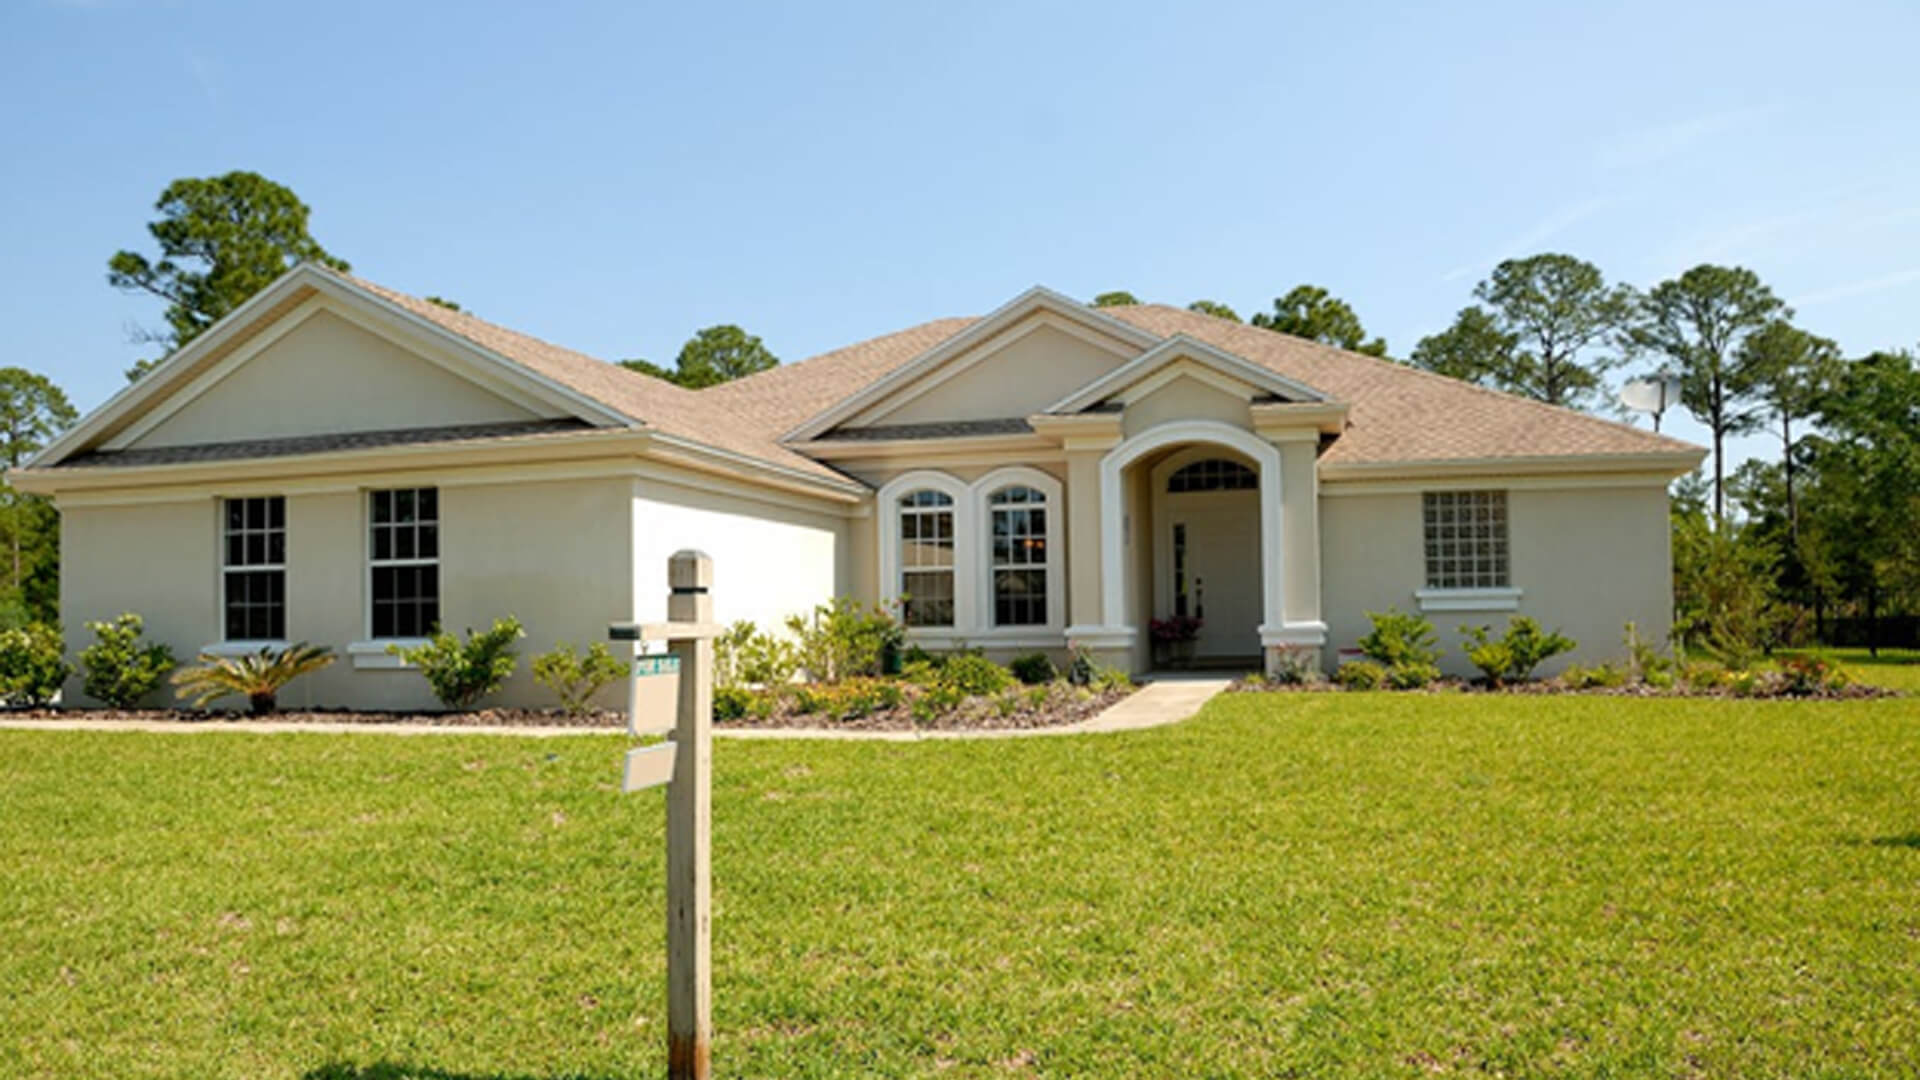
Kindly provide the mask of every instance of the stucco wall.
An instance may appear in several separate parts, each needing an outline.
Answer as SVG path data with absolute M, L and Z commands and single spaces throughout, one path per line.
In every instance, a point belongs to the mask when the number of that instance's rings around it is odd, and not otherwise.
M 287 437 L 323 433 L 523 420 L 535 415 L 324 309 L 309 316 L 134 443 L 139 447 L 184 445 L 265 437 Z
M 714 561 L 713 603 L 716 620 L 724 624 L 745 618 L 766 629 L 780 629 L 787 615 L 803 613 L 837 595 L 853 591 L 856 576 L 850 544 L 851 524 L 845 517 L 664 482 L 643 479 L 634 486 L 631 508 L 635 579 L 634 608 L 642 621 L 666 618 L 667 561 L 674 552 L 689 547 L 705 551 Z M 871 519 L 862 519 L 860 527 L 870 527 Z
M 1169 421 L 1216 420 L 1241 428 L 1251 429 L 1251 411 L 1245 396 L 1229 394 L 1206 382 L 1188 375 L 1181 375 L 1128 403 L 1123 420 L 1123 433 L 1130 437 Z
M 605 638 L 607 623 L 632 619 L 630 559 L 631 479 L 613 478 L 440 486 L 442 622 L 454 631 L 483 627 L 499 616 L 514 614 L 527 628 L 519 671 L 493 702 L 510 705 L 549 705 L 550 695 L 531 681 L 528 658 L 564 638 L 582 646 Z M 82 624 L 130 610 L 145 616 L 149 634 L 185 660 L 219 639 L 218 500 L 212 497 L 115 507 L 67 507 L 63 514 L 63 618 L 72 653 L 91 641 Z M 341 655 L 332 667 L 294 682 L 282 695 L 283 706 L 340 705 L 420 709 L 434 704 L 425 682 L 415 671 L 356 668 L 345 647 L 368 637 L 364 492 L 338 491 L 287 496 L 287 631 L 289 639 L 328 645 Z M 162 690 L 154 702 L 171 703 L 171 692 Z M 619 692 L 608 692 L 607 703 L 624 700 Z
M 856 417 L 854 424 L 889 424 L 1019 417 L 1039 412 L 1124 362 L 1123 356 L 1051 326 L 1042 325 L 985 356 L 959 356 L 949 363 L 965 369 L 911 399 L 883 401 Z
M 1649 640 L 1663 641 L 1670 627 L 1671 599 L 1667 498 L 1664 486 L 1509 491 L 1510 566 L 1513 585 L 1524 591 L 1517 612 L 1426 613 L 1437 627 L 1445 671 L 1463 676 L 1474 673 L 1462 650 L 1461 626 L 1484 625 L 1503 629 L 1510 614 L 1527 614 L 1577 641 L 1580 649 L 1549 664 L 1542 673 L 1557 671 L 1568 663 L 1594 663 L 1621 658 L 1623 625 L 1632 620 Z M 1415 591 L 1425 585 L 1420 493 L 1377 495 L 1341 495 L 1322 498 L 1323 604 L 1329 631 L 1329 665 L 1338 650 L 1352 648 L 1369 627 L 1366 611 L 1419 611 Z M 1497 480 L 1445 485 L 1447 489 L 1499 487 Z

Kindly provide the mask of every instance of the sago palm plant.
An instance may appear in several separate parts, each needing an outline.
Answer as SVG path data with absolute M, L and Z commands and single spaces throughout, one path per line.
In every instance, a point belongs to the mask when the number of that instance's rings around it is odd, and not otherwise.
M 329 648 L 300 642 L 281 649 L 263 647 L 259 652 L 236 657 L 218 657 L 203 652 L 198 658 L 199 663 L 176 672 L 171 679 L 182 699 L 193 697 L 193 707 L 199 708 L 216 699 L 231 694 L 245 695 L 253 715 L 270 714 L 277 709 L 277 692 L 298 676 L 327 667 L 336 658 Z

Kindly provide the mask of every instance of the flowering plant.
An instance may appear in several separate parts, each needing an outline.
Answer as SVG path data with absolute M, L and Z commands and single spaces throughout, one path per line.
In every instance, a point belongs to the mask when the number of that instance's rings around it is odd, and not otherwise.
M 1194 640 L 1203 625 L 1203 619 L 1184 615 L 1175 615 L 1162 619 L 1158 618 L 1150 620 L 1150 633 L 1153 641 L 1160 643 L 1186 642 Z

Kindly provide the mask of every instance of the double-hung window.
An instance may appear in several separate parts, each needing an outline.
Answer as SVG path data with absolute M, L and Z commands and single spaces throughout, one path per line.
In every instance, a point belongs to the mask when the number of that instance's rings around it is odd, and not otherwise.
M 900 592 L 904 598 L 902 621 L 911 627 L 949 627 L 955 623 L 955 518 L 953 497 L 939 491 L 923 489 L 904 494 L 899 501 L 900 563 L 901 571 Z
M 1423 495 L 1426 584 L 1429 589 L 1504 589 L 1510 586 L 1508 513 L 1506 491 L 1497 490 L 1428 492 Z
M 433 631 L 440 619 L 440 596 L 437 488 L 408 488 L 369 492 L 371 633 L 375 639 L 424 637 Z
M 222 586 L 223 630 L 225 640 L 233 642 L 283 640 L 286 632 L 286 535 L 285 502 L 283 495 L 224 499 Z
M 993 622 L 995 626 L 1045 626 L 1048 621 L 1048 539 L 1046 495 L 1026 485 L 1014 485 L 994 491 L 988 500 L 991 533 L 990 570 L 993 589 Z

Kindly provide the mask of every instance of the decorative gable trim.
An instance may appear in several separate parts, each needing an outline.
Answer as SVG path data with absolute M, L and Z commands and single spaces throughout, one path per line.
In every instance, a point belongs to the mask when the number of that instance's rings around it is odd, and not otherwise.
M 1127 363 L 1049 407 L 1048 413 L 1064 414 L 1082 412 L 1119 395 L 1137 390 L 1141 395 L 1181 375 L 1199 377 L 1215 386 L 1243 386 L 1293 402 L 1326 402 L 1328 396 L 1311 387 L 1180 332 Z M 1223 377 L 1231 382 L 1215 381 Z
M 229 372 L 322 307 L 504 397 L 517 404 L 542 403 L 549 410 L 572 416 L 598 427 L 638 427 L 640 422 L 454 333 L 348 281 L 303 263 L 276 280 L 56 439 L 26 464 L 29 469 L 54 465 L 91 446 L 123 447 L 210 388 Z M 251 331 L 264 320 L 275 321 L 265 341 L 256 341 Z M 433 348 L 422 353 L 406 336 L 423 337 Z M 446 353 L 468 364 L 449 364 L 435 352 Z
M 1036 312 L 1049 312 L 1069 322 L 1147 351 L 1161 343 L 1160 338 L 1052 290 L 1037 285 L 956 334 L 852 394 L 781 437 L 784 443 L 815 439 L 900 390 L 905 389 L 954 358 L 986 344 Z

